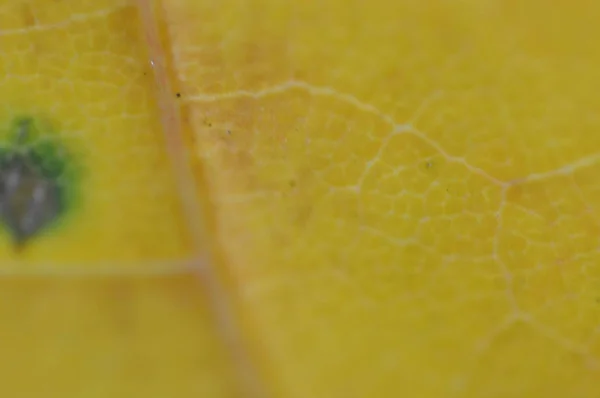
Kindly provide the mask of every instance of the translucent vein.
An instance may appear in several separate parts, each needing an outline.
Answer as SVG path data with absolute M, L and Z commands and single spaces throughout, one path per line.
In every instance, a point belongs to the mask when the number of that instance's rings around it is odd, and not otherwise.
M 112 8 L 83 14 L 72 14 L 69 19 L 54 24 L 40 25 L 35 25 L 24 28 L 10 29 L 0 30 L 0 37 L 30 34 L 36 32 L 42 32 L 66 28 L 75 23 L 84 23 L 91 20 L 105 17 L 122 10 L 127 7 L 125 4 Z

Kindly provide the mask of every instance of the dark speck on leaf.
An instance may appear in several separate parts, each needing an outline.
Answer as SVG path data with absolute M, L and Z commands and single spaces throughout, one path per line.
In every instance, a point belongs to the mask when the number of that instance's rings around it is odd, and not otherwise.
M 179 98 L 181 98 L 181 93 L 177 92 L 179 93 L 176 93 L 176 97 Z
M 65 163 L 65 150 L 52 141 L 44 139 L 36 139 L 37 128 L 33 119 L 26 118 L 15 122 L 12 142 L 5 143 L 0 153 L 0 224 L 12 236 L 15 249 L 21 251 L 26 243 L 59 218 L 65 210 L 65 196 L 70 188 L 65 183 L 67 163 Z

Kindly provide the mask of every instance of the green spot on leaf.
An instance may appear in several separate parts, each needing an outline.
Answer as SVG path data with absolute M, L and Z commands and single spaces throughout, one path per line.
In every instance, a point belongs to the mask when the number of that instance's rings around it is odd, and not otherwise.
M 12 236 L 15 244 L 19 246 L 55 224 L 64 217 L 65 212 L 71 207 L 76 191 L 79 173 L 74 165 L 73 158 L 55 134 L 50 130 L 41 128 L 41 123 L 35 119 L 26 117 L 15 119 L 8 130 L 7 141 L 0 144 L 0 221 Z

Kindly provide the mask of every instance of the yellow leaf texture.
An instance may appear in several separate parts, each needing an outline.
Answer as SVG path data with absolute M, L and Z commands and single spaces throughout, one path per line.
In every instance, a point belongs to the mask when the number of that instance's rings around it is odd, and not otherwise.
M 335 0 L 301 1 L 265 0 L 48 1 L 0 0 L 0 132 L 9 138 L 17 117 L 31 117 L 40 131 L 70 150 L 72 174 L 64 182 L 74 193 L 60 222 L 16 252 L 6 232 L 1 237 L 0 344 L 3 354 L 0 396 L 112 397 L 445 398 L 600 397 L 600 207 L 600 117 L 597 110 L 600 87 L 600 50 L 593 39 L 600 34 L 600 6 L 591 1 L 432 0 Z
M 40 134 L 57 141 L 71 152 L 69 167 L 76 172 L 61 176 L 73 192 L 60 223 L 29 242 L 21 251 L 15 251 L 4 227 L 0 239 L 0 354 L 0 397 L 115 398 L 147 398 L 238 397 L 231 375 L 233 371 L 222 338 L 214 325 L 203 277 L 184 215 L 174 171 L 170 164 L 156 93 L 152 68 L 137 6 L 113 0 L 25 1 L 1 0 L 0 9 L 0 150 L 6 147 L 10 131 L 17 118 L 31 118 Z

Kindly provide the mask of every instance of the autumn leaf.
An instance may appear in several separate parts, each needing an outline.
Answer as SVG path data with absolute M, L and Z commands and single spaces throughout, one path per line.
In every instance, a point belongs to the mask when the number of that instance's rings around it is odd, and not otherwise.
M 597 396 L 598 360 L 597 313 L 598 183 L 599 119 L 596 115 L 599 52 L 589 38 L 597 34 L 598 9 L 577 1 L 549 7 L 539 1 L 517 2 L 328 1 L 310 2 L 246 1 L 176 1 L 162 2 L 177 90 L 181 93 L 182 115 L 194 140 L 195 165 L 202 169 L 203 196 L 208 203 L 213 243 L 223 253 L 219 265 L 228 270 L 257 365 L 272 395 L 280 397 L 500 397 Z
M 6 274 L 2 281 L 3 388 L 7 395 L 106 396 L 208 397 L 257 396 L 290 398 L 413 397 L 598 397 L 598 243 L 599 221 L 595 203 L 599 199 L 600 119 L 595 112 L 600 55 L 592 38 L 598 34 L 599 7 L 580 0 L 549 5 L 540 1 L 347 1 L 207 0 L 54 2 L 3 0 L 0 5 L 0 90 L 5 106 L 0 108 L 0 130 L 8 134 L 15 118 L 27 116 L 39 122 L 42 132 L 70 150 L 78 179 L 63 179 L 77 194 L 64 215 L 17 254 L 6 236 L 0 240 L 0 258 Z
M 34 159 L 44 172 L 46 163 L 59 159 L 64 166 L 56 180 L 72 194 L 50 226 L 29 239 L 24 248 L 16 252 L 5 224 L 0 237 L 0 262 L 3 274 L 0 283 L 0 347 L 4 358 L 0 367 L 0 395 L 24 397 L 232 397 L 238 391 L 224 340 L 214 325 L 198 255 L 189 231 L 163 131 L 154 75 L 139 11 L 135 4 L 115 1 L 25 1 L 0 0 L 0 146 L 3 158 Z M 32 121 L 31 137 L 16 146 L 13 134 L 23 120 Z M 10 173 L 3 162 L 0 166 L 0 179 L 4 187 Z

